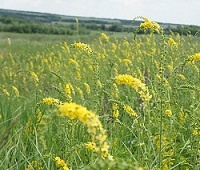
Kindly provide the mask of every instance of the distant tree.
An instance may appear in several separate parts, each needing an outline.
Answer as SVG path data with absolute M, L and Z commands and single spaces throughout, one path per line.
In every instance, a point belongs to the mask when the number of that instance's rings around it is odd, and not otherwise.
M 118 32 L 122 32 L 123 30 L 123 26 L 120 24 L 113 24 L 109 27 L 108 28 L 109 31 Z

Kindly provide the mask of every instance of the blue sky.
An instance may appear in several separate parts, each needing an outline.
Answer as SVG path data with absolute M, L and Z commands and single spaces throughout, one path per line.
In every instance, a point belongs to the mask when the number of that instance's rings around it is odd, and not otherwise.
M 107 18 L 132 19 L 138 16 L 144 16 L 154 21 L 163 22 L 175 23 L 179 24 L 200 25 L 200 0 L 1 0 L 0 8 L 7 9 L 11 9 L 27 11 L 42 12 L 52 13 L 59 14 L 75 16 L 81 16 L 94 17 Z

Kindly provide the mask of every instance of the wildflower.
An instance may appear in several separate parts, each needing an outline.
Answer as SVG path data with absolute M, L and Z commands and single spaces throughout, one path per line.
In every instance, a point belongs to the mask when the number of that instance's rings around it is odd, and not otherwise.
M 132 65 L 132 61 L 131 61 L 128 59 L 123 59 L 124 64 L 125 63 L 129 63 L 128 64 Z
M 126 112 L 131 116 L 136 117 L 137 115 L 137 113 L 129 106 L 128 105 L 124 105 L 123 107 Z
M 60 157 L 57 157 L 55 158 L 56 166 L 62 170 L 70 170 L 64 160 L 60 159 Z
M 101 33 L 101 36 L 104 40 L 109 41 L 109 35 L 108 37 L 105 33 Z
M 39 79 L 37 75 L 34 73 L 36 72 L 30 71 L 30 73 L 36 84 L 37 86 L 39 82 Z
M 119 115 L 118 105 L 115 103 L 113 103 L 112 106 L 113 114 L 112 112 L 113 116 L 113 117 L 117 118 Z
M 84 98 L 83 92 L 80 87 L 78 87 L 76 88 L 80 95 L 83 100 Z
M 199 128 L 196 128 L 194 129 L 192 134 L 195 136 L 197 136 L 199 134 L 198 129 Z
M 88 53 L 88 54 L 92 54 L 93 52 L 89 45 L 87 44 L 86 44 L 79 42 L 80 43 L 76 43 L 72 44 L 72 48 L 73 46 L 74 48 L 82 50 Z
M 8 45 L 11 45 L 11 39 L 10 38 L 6 39 L 8 40 Z
M 190 57 L 190 60 L 193 61 L 200 61 L 200 53 L 196 53 Z
M 56 105 L 60 105 L 61 103 L 58 99 L 50 98 L 43 98 L 43 103 L 48 105 L 52 105 L 52 104 Z
M 67 96 L 72 94 L 71 93 L 71 92 L 69 84 L 66 84 L 65 87 L 65 92 Z
M 183 80 L 185 80 L 186 79 L 184 75 L 182 74 L 178 74 L 178 78 L 179 77 Z
M 176 49 L 178 46 L 178 45 L 174 40 L 174 39 L 170 37 L 168 40 L 168 45 L 171 46 L 175 47 Z
M 102 85 L 99 79 L 97 82 L 97 83 L 100 88 L 102 88 Z
M 13 89 L 17 97 L 18 95 L 19 97 L 19 92 L 17 88 L 14 86 L 12 86 Z
M 151 99 L 151 95 L 149 95 L 148 89 L 145 84 L 141 82 L 142 81 L 138 79 L 131 76 L 131 75 L 124 74 L 122 75 L 118 75 L 115 80 L 117 80 L 115 81 L 119 84 L 123 84 L 131 86 L 132 88 L 136 90 L 136 92 L 138 92 L 143 100 L 144 101 L 149 101 Z
M 90 94 L 90 88 L 89 84 L 85 83 L 84 83 L 86 90 L 87 94 Z
M 64 87 L 66 96 L 69 100 L 70 101 L 72 101 L 71 92 L 70 85 L 69 84 L 65 84 L 65 89 Z
M 69 58 L 69 62 L 72 63 L 77 67 L 79 67 L 79 65 L 76 60 L 70 59 Z
M 166 110 L 165 112 L 165 116 L 166 115 L 170 117 L 172 116 L 172 111 L 170 110 Z
M 86 148 L 92 150 L 93 152 L 97 152 L 96 143 L 92 142 L 88 142 L 86 145 Z
M 150 29 L 154 31 L 159 33 L 160 31 L 160 25 L 158 23 L 150 21 L 148 18 L 142 17 L 141 17 L 145 22 L 140 24 L 139 28 L 142 29 Z
M 108 149 L 108 148 L 109 147 L 105 147 L 107 143 L 106 141 L 107 135 L 106 137 L 106 132 L 103 128 L 101 123 L 97 115 L 96 115 L 91 111 L 88 110 L 84 107 L 75 103 L 64 103 L 64 104 L 59 106 L 59 110 L 61 114 L 61 116 L 66 116 L 70 118 L 71 119 L 76 119 L 80 120 L 83 124 L 87 126 L 88 130 L 87 128 L 88 133 L 90 133 L 92 137 L 92 142 L 90 142 L 86 144 L 86 148 L 90 149 L 94 152 L 96 152 L 98 153 L 104 158 L 109 156 Z
M 8 96 L 10 96 L 10 93 L 5 89 L 3 89 L 3 93 L 7 95 Z

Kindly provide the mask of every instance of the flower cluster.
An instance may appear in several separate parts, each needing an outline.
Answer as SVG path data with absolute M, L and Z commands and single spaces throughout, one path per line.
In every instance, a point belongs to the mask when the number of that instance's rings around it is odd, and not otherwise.
M 96 115 L 91 111 L 88 110 L 84 107 L 75 103 L 64 103 L 64 104 L 59 106 L 59 110 L 61 114 L 61 116 L 66 116 L 70 118 L 71 119 L 76 119 L 80 120 L 83 124 L 87 126 L 88 130 L 87 131 L 91 134 L 92 138 L 92 142 L 87 143 L 86 148 L 90 149 L 94 152 L 98 153 L 99 154 L 104 158 L 108 157 L 109 158 L 111 157 L 108 151 L 109 146 L 106 140 L 107 136 L 106 137 L 106 132 L 103 128 L 101 123 L 97 115 Z
M 60 157 L 57 157 L 55 158 L 56 166 L 62 170 L 70 170 L 67 165 L 64 161 L 65 160 L 60 159 Z
M 142 29 L 150 29 L 154 31 L 159 33 L 161 28 L 160 29 L 160 25 L 158 23 L 150 21 L 148 18 L 142 17 L 141 17 L 145 22 L 140 24 L 139 28 Z
M 190 57 L 190 60 L 193 61 L 200 61 L 200 53 L 196 53 Z
M 143 101 L 149 101 L 151 99 L 151 95 L 149 94 L 148 89 L 145 84 L 141 82 L 142 81 L 138 79 L 131 76 L 132 75 L 123 74 L 122 75 L 118 75 L 115 79 L 118 84 L 123 84 L 131 86 L 132 88 L 136 90 L 136 93 L 137 91 L 140 95 Z
M 57 99 L 51 98 L 43 98 L 43 103 L 49 105 L 53 105 L 51 104 L 55 105 L 59 105 L 63 102 L 61 102 Z
M 171 46 L 172 46 L 176 48 L 178 47 L 178 43 L 174 41 L 174 39 L 173 38 L 169 38 L 168 41 L 168 45 Z
M 108 37 L 105 33 L 101 33 L 101 36 L 104 40 L 109 41 L 109 35 Z
M 31 71 L 30 72 L 30 73 L 35 82 L 36 85 L 38 85 L 39 81 L 39 79 L 35 72 Z
M 89 45 L 84 43 L 78 42 L 79 43 L 75 43 L 71 45 L 73 47 L 77 49 L 83 50 L 84 51 L 88 53 L 88 54 L 92 54 L 93 52 Z
M 136 117 L 137 115 L 137 113 L 129 106 L 128 105 L 124 105 L 123 107 L 126 112 L 131 116 Z
M 64 91 L 65 89 L 65 94 L 69 101 L 71 102 L 72 100 L 71 92 L 70 85 L 69 84 L 65 84 Z

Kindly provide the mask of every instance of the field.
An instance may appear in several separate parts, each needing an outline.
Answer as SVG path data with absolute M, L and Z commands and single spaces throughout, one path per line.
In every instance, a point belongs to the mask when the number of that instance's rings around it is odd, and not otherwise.
M 149 170 L 169 170 L 187 170 L 191 169 L 198 170 L 200 166 L 200 65 L 200 38 L 192 35 L 182 36 L 178 34 L 164 35 L 159 25 L 144 18 L 145 22 L 137 28 L 147 30 L 146 34 L 140 35 L 129 33 L 108 33 L 94 32 L 88 36 L 75 35 L 71 36 L 57 35 L 0 33 L 0 62 L 1 66 L 0 79 L 0 169 L 19 170 L 32 170 L 49 169 L 74 170 L 78 169 L 87 170 L 95 169 L 100 170 Z

